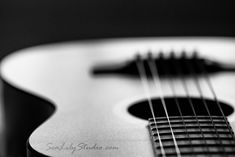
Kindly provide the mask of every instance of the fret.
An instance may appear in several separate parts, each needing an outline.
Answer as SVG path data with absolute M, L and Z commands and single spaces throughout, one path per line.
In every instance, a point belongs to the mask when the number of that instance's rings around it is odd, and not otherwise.
M 202 136 L 200 135 L 198 135 L 190 136 L 190 138 L 186 138 L 188 137 L 186 136 L 182 134 L 182 135 L 177 136 L 176 138 L 177 142 L 180 141 L 182 141 L 189 140 L 193 142 L 194 140 L 198 140 L 199 142 L 199 140 L 203 141 L 204 140 Z M 234 140 L 234 138 L 230 136 L 231 137 L 221 137 L 220 135 L 220 138 L 222 141 L 225 140 L 229 141 L 230 143 L 234 143 L 230 141 Z M 172 137 L 170 136 L 166 137 L 162 137 L 161 135 L 161 140 L 164 141 L 171 141 L 172 139 Z M 211 140 L 216 140 L 219 139 L 215 136 L 211 137 L 213 136 L 208 137 L 210 136 L 204 138 L 206 138 L 206 141 Z M 154 136 L 153 139 L 156 143 L 158 141 L 158 137 Z
M 226 124 L 221 125 L 217 125 L 215 124 L 214 126 L 210 124 L 202 124 L 202 125 L 200 124 L 201 129 L 207 130 L 212 129 L 213 131 L 215 126 L 217 130 L 220 131 L 220 130 L 222 131 L 229 130 L 229 129 Z M 187 131 L 188 129 L 189 131 L 194 129 L 198 129 L 198 124 L 183 124 L 179 125 L 172 125 L 172 128 L 176 130 L 179 129 L 181 129 L 183 127 L 187 127 Z M 159 125 L 158 123 L 158 129 L 161 130 L 165 130 L 169 129 L 169 125 L 168 127 L 167 124 L 163 126 L 164 125 Z M 152 126 L 152 130 L 156 130 L 155 126 L 152 125 L 151 128 Z
M 214 147 L 225 147 L 223 146 L 234 147 L 235 145 L 235 143 L 231 143 L 228 141 L 225 142 L 225 140 L 220 140 L 223 141 L 223 145 L 219 144 L 217 141 L 213 140 L 206 140 L 208 141 L 207 146 Z M 170 147 L 174 147 L 174 143 L 170 140 L 167 141 L 163 140 L 162 141 L 162 142 L 164 146 L 164 148 Z M 189 144 L 189 141 L 185 141 L 181 140 L 182 141 L 178 141 L 177 143 L 179 147 L 189 147 L 191 146 L 187 144 Z M 192 140 L 192 143 L 194 147 L 201 147 L 204 143 L 200 140 Z M 159 144 L 156 144 L 157 147 L 159 147 Z
M 196 118 L 195 116 L 184 116 L 184 118 L 183 118 L 185 123 L 197 123 L 197 121 L 198 119 L 198 123 L 199 122 L 201 123 L 199 124 L 208 123 L 210 124 L 210 120 L 209 122 L 208 120 L 212 119 L 215 124 L 217 123 L 220 124 L 224 124 L 225 120 L 225 119 L 219 116 L 211 116 L 211 118 L 209 118 L 205 116 L 197 116 L 197 119 Z M 174 124 L 180 124 L 184 122 L 178 120 L 183 119 L 180 117 L 170 117 L 171 123 Z M 159 117 L 157 123 L 158 124 L 167 124 L 166 119 L 166 118 Z M 154 124 L 153 119 L 154 118 L 150 118 L 149 120 L 149 124 L 152 125 Z M 227 119 L 226 120 L 227 122 Z
M 216 147 L 214 148 L 224 147 L 228 148 L 233 147 L 235 146 L 235 144 L 227 144 L 221 145 L 216 142 L 211 142 L 213 143 L 207 143 L 207 146 L 210 148 Z M 176 147 L 174 145 L 174 143 L 167 141 L 169 142 L 163 142 L 164 148 L 172 148 Z M 182 142 L 177 143 L 180 148 L 188 148 L 192 146 L 188 145 L 189 142 L 186 142 L 186 143 L 182 141 Z M 201 141 L 200 143 L 194 144 L 193 145 L 194 148 L 201 147 L 202 147 L 202 143 L 203 144 Z M 155 146 L 158 148 L 159 146 L 160 145 Z
M 228 128 L 226 126 L 228 125 L 224 124 L 224 121 L 216 122 L 214 119 L 213 121 L 215 125 L 216 126 L 220 127 L 224 127 Z M 190 126 L 194 126 L 192 125 L 197 124 L 196 120 L 192 121 L 185 121 L 185 125 Z M 201 120 L 197 121 L 200 122 L 201 126 L 212 126 L 212 125 L 211 123 L 207 121 L 208 122 L 200 121 Z M 184 125 L 184 124 L 183 122 L 179 122 L 171 121 L 173 125 L 174 124 L 175 126 L 180 125 Z M 167 127 L 168 123 L 169 122 L 160 122 L 159 124 L 159 122 L 156 124 L 164 126 L 165 124 Z M 155 124 L 151 122 L 150 125 L 152 126 L 156 125 Z
M 186 127 L 187 131 L 192 132 L 196 131 L 194 132 L 200 131 L 197 125 L 191 126 L 185 125 L 181 125 L 175 126 L 176 125 L 172 126 L 173 129 L 176 133 L 182 131 L 183 129 L 186 130 L 182 127 Z M 205 132 L 213 132 L 215 131 L 214 127 L 210 125 L 211 126 L 207 125 L 209 126 L 205 126 L 201 127 L 201 131 L 202 130 Z M 219 132 L 229 132 L 229 129 L 225 127 L 216 127 L 216 130 Z M 169 126 L 159 126 L 158 128 L 159 132 L 166 132 L 164 131 L 169 130 Z M 152 126 L 152 131 L 156 131 L 157 130 L 155 126 Z
M 187 146 L 179 146 L 179 148 L 182 156 L 183 155 L 193 155 L 191 156 L 199 155 L 203 155 L 207 154 L 214 155 L 223 154 L 225 153 L 218 148 L 220 148 L 223 146 L 207 146 L 208 149 L 204 149 L 206 148 L 201 146 L 196 146 L 190 147 L 189 145 Z M 166 153 L 166 155 L 174 155 L 176 156 L 175 146 L 171 147 L 164 146 L 164 149 Z M 231 154 L 229 155 L 235 154 L 234 145 L 232 146 L 226 146 L 224 147 L 227 155 Z M 161 155 L 160 152 L 157 152 L 158 155 Z M 207 152 L 205 151 L 210 150 Z M 193 149 L 193 153 L 192 151 Z
M 190 136 L 190 138 L 186 138 L 188 137 L 184 135 L 181 135 L 176 138 L 177 142 L 180 141 L 182 141 L 189 140 L 193 142 L 195 140 L 199 140 L 197 141 L 201 140 L 204 140 L 202 136 L 201 135 L 195 136 Z M 231 141 L 235 139 L 232 137 L 220 137 L 221 141 L 226 140 L 230 143 L 235 143 Z M 164 141 L 171 141 L 172 139 L 172 137 L 171 136 L 167 137 L 162 137 L 161 135 L 161 140 Z M 218 138 L 216 137 L 217 138 L 213 137 L 208 137 L 206 138 L 207 142 L 209 140 L 215 140 Z M 154 137 L 153 138 L 154 142 L 157 142 L 158 140 L 156 136 Z
M 196 121 L 196 117 L 190 116 L 186 116 L 184 117 L 170 117 L 171 127 L 173 131 L 179 149 L 182 156 L 188 156 L 192 155 L 193 156 L 198 155 L 203 156 L 204 154 L 215 155 L 223 155 L 225 150 L 227 155 L 235 155 L 235 140 L 233 135 L 230 131 L 231 128 L 227 126 L 228 121 L 222 117 L 216 116 L 208 117 L 210 116 L 197 116 L 198 121 Z M 149 129 L 155 151 L 157 155 L 161 156 L 160 151 L 159 139 L 161 140 L 162 144 L 167 156 L 176 156 L 175 145 L 172 138 L 172 134 L 170 131 L 170 127 L 168 122 L 166 118 L 158 117 L 154 119 L 157 121 L 155 126 L 153 118 L 149 119 Z M 157 131 L 158 131 L 160 138 L 158 136 Z
M 214 130 L 210 130 L 210 131 L 203 129 L 200 131 L 198 128 L 198 130 L 194 130 L 190 131 L 187 129 L 188 134 L 191 134 L 193 136 L 194 134 L 198 135 L 196 134 L 200 134 L 201 131 L 202 131 L 205 136 L 211 136 L 209 135 L 213 136 L 210 134 L 216 134 L 216 131 Z M 171 136 L 171 132 L 167 130 L 168 131 L 164 130 L 162 130 L 158 132 L 160 133 L 158 134 L 166 136 L 168 135 Z M 221 137 L 226 137 L 228 133 L 229 134 L 230 133 L 228 129 L 227 131 L 217 131 L 217 133 L 219 133 Z M 176 135 L 181 135 L 183 130 L 184 131 L 186 131 L 182 129 L 176 130 L 175 129 L 173 130 L 175 135 L 178 136 Z M 153 135 L 157 135 L 157 131 L 153 131 Z
M 181 150 L 181 156 L 194 156 L 192 157 L 198 156 L 203 157 L 201 156 L 208 157 L 208 155 L 212 155 L 213 157 L 217 155 L 218 156 L 220 157 L 224 155 L 224 152 L 217 149 L 216 148 L 216 152 L 215 149 L 208 148 L 210 149 L 208 150 L 210 151 L 206 152 L 206 149 L 201 147 L 201 148 L 194 149 L 193 147 L 193 152 L 188 149 L 184 149 L 187 151 L 183 152 L 183 149 L 179 149 Z M 166 156 L 168 157 L 173 156 L 171 157 L 176 157 L 177 155 L 175 149 L 167 149 L 166 152 Z M 234 157 L 235 151 L 234 151 L 230 149 L 231 150 L 226 150 L 226 157 L 228 156 L 228 155 L 232 157 L 232 156 Z M 157 152 L 157 156 L 162 156 L 162 154 L 158 153 Z
M 189 120 L 191 121 L 187 120 L 184 120 L 185 124 L 188 125 L 192 125 L 196 123 L 197 123 L 197 120 Z M 219 124 L 223 126 L 225 126 L 224 122 L 226 121 L 220 120 L 213 120 L 213 121 L 216 125 L 220 125 Z M 171 120 L 172 124 L 176 124 L 175 125 L 179 124 L 183 124 L 183 123 L 182 121 L 178 121 L 179 119 L 175 120 Z M 211 126 L 211 123 L 207 121 L 198 120 L 198 122 L 199 122 L 201 123 L 199 124 L 205 125 L 210 124 Z M 157 124 L 161 125 L 165 125 L 168 123 L 164 121 L 159 121 L 161 122 L 157 122 Z M 151 122 L 150 125 L 154 125 L 154 122 Z

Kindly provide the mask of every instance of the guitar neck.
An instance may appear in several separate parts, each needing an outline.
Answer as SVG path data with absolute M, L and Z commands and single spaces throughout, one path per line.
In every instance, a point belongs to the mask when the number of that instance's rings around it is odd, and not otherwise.
M 226 117 L 220 116 L 177 116 L 179 117 L 161 118 L 154 118 L 149 119 L 149 128 L 152 141 L 155 152 L 158 156 L 164 156 L 164 154 L 168 156 L 175 156 L 179 153 L 182 155 L 191 156 L 207 154 L 208 155 L 215 155 L 219 156 L 224 155 L 225 151 L 227 155 L 235 155 L 235 147 L 234 134 Z

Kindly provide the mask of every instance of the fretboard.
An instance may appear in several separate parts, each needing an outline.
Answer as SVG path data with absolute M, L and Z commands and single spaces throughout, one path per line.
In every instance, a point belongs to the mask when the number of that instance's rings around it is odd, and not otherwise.
M 185 116 L 183 117 L 170 117 L 168 122 L 167 118 L 154 118 L 149 119 L 149 128 L 154 150 L 157 156 L 177 156 L 177 147 L 179 151 L 181 156 L 222 156 L 226 154 L 226 156 L 235 156 L 235 141 L 234 134 L 231 128 L 229 123 L 225 117 L 215 116 L 210 117 L 208 116 Z M 170 131 L 172 127 L 172 132 Z

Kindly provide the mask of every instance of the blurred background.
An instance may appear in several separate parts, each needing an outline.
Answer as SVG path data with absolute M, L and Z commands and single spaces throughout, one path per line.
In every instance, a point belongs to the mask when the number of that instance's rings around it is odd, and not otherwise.
M 19 49 L 35 45 L 61 41 L 91 39 L 123 37 L 156 36 L 156 37 L 167 36 L 224 36 L 235 37 L 235 6 L 232 1 L 226 0 L 19 0 L 0 0 L 0 60 L 5 56 Z M 0 147 L 0 153 L 3 148 Z M 0 143 L 2 137 L 0 135 Z M 1 131 L 1 123 L 0 128 Z
M 0 58 L 11 52 L 26 47 L 51 42 L 70 40 L 77 40 L 95 38 L 120 37 L 147 36 L 235 36 L 235 21 L 234 14 L 235 10 L 232 1 L 222 0 L 133 0 L 46 0 L 23 0 L 19 1 L 13 0 L 0 0 Z

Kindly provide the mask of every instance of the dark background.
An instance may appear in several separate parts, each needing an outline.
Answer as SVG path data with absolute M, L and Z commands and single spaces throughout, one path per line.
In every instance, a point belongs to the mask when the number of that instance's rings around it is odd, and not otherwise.
M 220 0 L 131 0 L 0 0 L 0 59 L 10 52 L 29 46 L 51 42 L 70 40 L 77 40 L 94 38 L 117 37 L 148 36 L 235 36 L 234 6 L 232 1 Z

